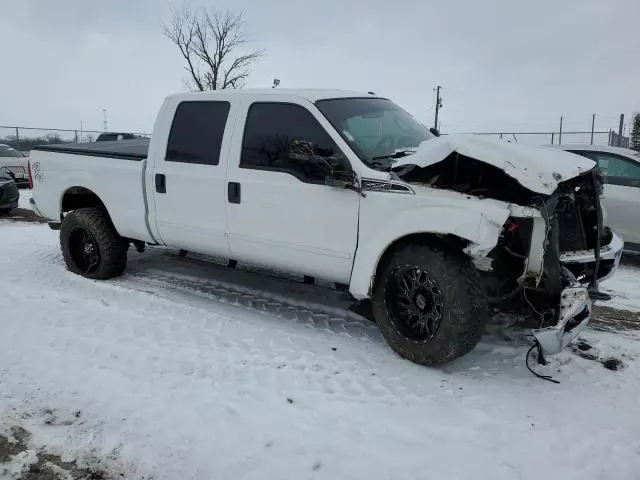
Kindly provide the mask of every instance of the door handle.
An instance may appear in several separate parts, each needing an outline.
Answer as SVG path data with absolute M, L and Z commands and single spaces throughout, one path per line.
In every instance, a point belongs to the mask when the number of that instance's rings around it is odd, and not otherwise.
M 163 174 L 156 174 L 155 177 L 155 184 L 156 192 L 161 193 L 166 193 L 166 176 Z
M 241 201 L 241 187 L 240 183 L 236 182 L 228 182 L 228 199 L 229 203 L 239 204 Z

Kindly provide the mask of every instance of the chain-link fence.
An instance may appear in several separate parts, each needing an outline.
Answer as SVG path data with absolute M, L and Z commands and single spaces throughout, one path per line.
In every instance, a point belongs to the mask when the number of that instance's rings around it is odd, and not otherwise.
M 18 150 L 25 152 L 29 151 L 35 146 L 47 144 L 76 143 L 91 142 L 96 140 L 100 134 L 106 133 L 102 131 L 89 130 L 53 129 L 29 127 L 0 126 L 0 143 L 9 145 Z M 135 136 L 148 137 L 150 134 L 142 133 L 134 133 Z
M 562 132 L 477 132 L 461 133 L 464 135 L 478 135 L 489 136 L 502 139 L 506 141 L 534 145 L 569 144 L 593 144 L 598 145 L 621 146 L 628 145 L 629 138 L 623 137 L 611 131 L 564 131 Z

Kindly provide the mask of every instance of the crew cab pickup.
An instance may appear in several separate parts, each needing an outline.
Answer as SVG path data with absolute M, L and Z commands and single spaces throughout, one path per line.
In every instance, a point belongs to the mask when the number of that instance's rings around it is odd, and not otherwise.
M 168 97 L 160 108 L 151 139 L 40 147 L 32 150 L 30 172 L 34 182 L 32 208 L 60 230 L 62 252 L 68 269 L 87 278 L 108 279 L 124 273 L 129 246 L 161 245 L 346 284 L 355 301 L 370 301 L 375 320 L 392 349 L 414 362 L 430 365 L 447 362 L 472 350 L 484 333 L 489 305 L 526 309 L 534 318 L 533 336 L 544 354 L 559 352 L 585 328 L 591 315 L 591 296 L 600 280 L 615 273 L 622 249 L 620 237 L 604 226 L 599 199 L 603 185 L 592 160 L 561 151 L 523 146 L 469 136 L 436 136 L 388 99 L 360 92 L 269 89 L 176 94 Z

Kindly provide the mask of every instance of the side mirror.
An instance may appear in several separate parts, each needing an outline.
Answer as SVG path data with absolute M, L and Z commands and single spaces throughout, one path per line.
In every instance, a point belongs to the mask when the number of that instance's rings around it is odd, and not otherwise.
M 341 189 L 345 189 L 356 186 L 358 183 L 356 174 L 352 171 L 348 172 L 337 172 L 332 174 L 325 177 L 325 185 L 335 188 Z
M 330 150 L 325 152 L 317 152 L 312 142 L 301 140 L 296 140 L 289 145 L 288 150 L 288 155 L 290 159 L 294 159 L 313 167 L 322 176 L 333 179 L 336 181 L 342 181 L 346 178 L 347 184 L 352 183 L 351 178 L 356 177 L 349 162 L 346 157 L 341 154 L 336 155 L 334 151 Z

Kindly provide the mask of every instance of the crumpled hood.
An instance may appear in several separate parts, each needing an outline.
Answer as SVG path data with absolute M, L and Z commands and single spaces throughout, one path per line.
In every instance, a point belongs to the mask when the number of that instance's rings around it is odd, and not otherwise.
M 559 183 L 578 176 L 594 168 L 595 162 L 581 156 L 544 146 L 537 147 L 511 143 L 501 140 L 470 135 L 446 135 L 422 142 L 414 153 L 401 159 L 393 165 L 393 169 L 408 165 L 424 167 L 438 163 L 454 152 L 494 166 L 501 169 L 531 191 L 549 195 L 555 191 Z

